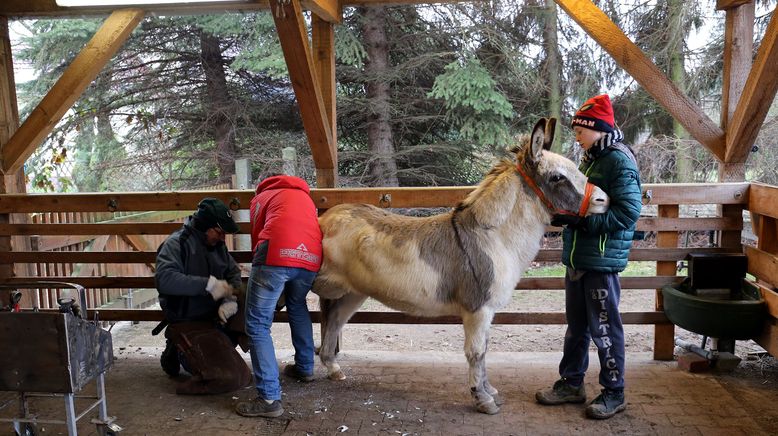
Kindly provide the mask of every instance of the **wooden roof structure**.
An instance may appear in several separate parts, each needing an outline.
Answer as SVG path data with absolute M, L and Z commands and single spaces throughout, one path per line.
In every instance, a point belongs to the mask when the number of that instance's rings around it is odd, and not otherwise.
M 217 3 L 158 5 L 128 8 L 88 7 L 70 8 L 58 7 L 54 0 L 3 0 L 0 4 L 0 169 L 6 177 L 2 192 L 24 192 L 23 182 L 20 187 L 18 177 L 25 161 L 51 132 L 56 124 L 119 49 L 147 13 L 181 14 L 255 10 L 271 8 L 315 165 L 319 187 L 334 187 L 337 182 L 337 157 L 334 44 L 334 28 L 341 20 L 343 7 L 384 4 L 423 4 L 430 0 L 237 0 Z M 557 4 L 600 45 L 659 103 L 698 141 L 708 149 L 720 163 L 720 181 L 743 181 L 744 164 L 778 90 L 778 14 L 774 13 L 755 59 L 752 62 L 754 11 L 754 1 L 717 0 L 717 8 L 726 14 L 722 116 L 718 122 L 710 119 L 697 104 L 682 91 L 590 0 L 555 0 Z M 74 15 L 109 15 L 100 28 L 26 120 L 19 125 L 7 20 L 15 18 L 70 16 Z M 311 11 L 311 40 L 309 41 L 303 10 Z M 10 184 L 9 177 L 15 175 L 18 181 Z

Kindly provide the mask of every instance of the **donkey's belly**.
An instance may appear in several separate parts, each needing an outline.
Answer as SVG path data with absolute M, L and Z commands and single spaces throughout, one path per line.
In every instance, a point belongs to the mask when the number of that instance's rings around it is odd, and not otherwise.
M 348 293 L 355 293 L 367 296 L 379 301 L 392 309 L 419 316 L 431 316 L 454 315 L 460 313 L 458 305 L 449 302 L 438 293 L 437 288 L 438 279 L 433 271 L 413 271 L 406 269 L 395 271 L 391 268 L 371 269 L 360 267 L 359 262 L 355 261 L 339 267 L 333 264 L 326 264 L 317 278 L 313 289 L 321 298 L 337 299 Z M 416 265 L 416 270 L 424 266 Z

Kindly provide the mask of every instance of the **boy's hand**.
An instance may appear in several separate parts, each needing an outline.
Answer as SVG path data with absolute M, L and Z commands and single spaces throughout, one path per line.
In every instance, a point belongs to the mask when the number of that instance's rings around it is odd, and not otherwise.
M 551 225 L 561 227 L 565 226 L 571 229 L 577 229 L 583 227 L 582 218 L 576 215 L 560 214 L 556 214 L 552 216 Z

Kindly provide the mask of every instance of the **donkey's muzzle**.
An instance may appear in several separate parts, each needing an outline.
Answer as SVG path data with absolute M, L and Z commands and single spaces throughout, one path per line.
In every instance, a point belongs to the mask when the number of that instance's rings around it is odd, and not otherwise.
M 602 189 L 592 184 L 587 182 L 584 198 L 581 205 L 581 209 L 579 211 L 579 216 L 587 216 L 593 214 L 599 214 L 607 211 L 609 204 L 609 197 Z

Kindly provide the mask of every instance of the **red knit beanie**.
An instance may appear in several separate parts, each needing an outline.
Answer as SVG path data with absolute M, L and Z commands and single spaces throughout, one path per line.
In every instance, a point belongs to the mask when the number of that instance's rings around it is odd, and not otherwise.
M 579 126 L 593 130 L 605 132 L 612 132 L 615 128 L 615 123 L 613 110 L 608 94 L 603 94 L 591 98 L 584 103 L 578 110 L 574 116 L 571 125 L 572 127 Z

